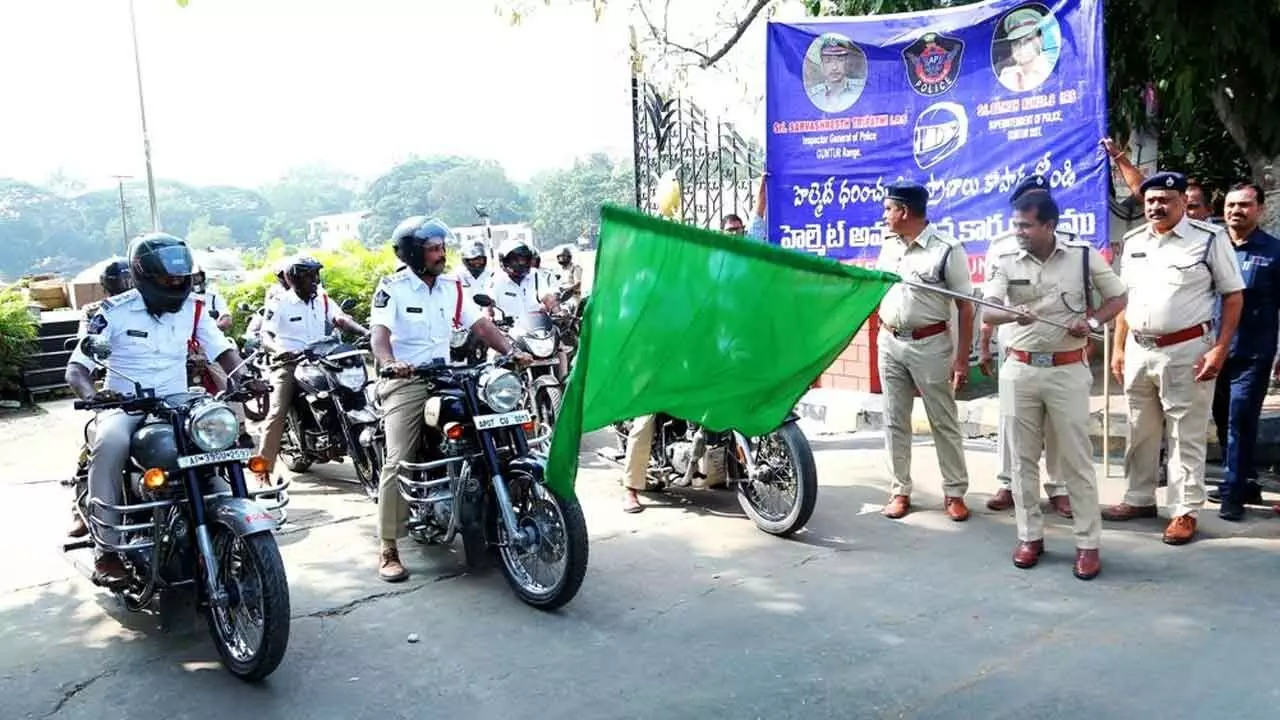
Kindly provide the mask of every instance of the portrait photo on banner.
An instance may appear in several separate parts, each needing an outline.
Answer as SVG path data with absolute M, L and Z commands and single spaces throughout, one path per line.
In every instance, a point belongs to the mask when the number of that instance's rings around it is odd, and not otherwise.
M 992 67 L 1001 85 L 1014 92 L 1024 92 L 1037 89 L 1048 79 L 1057 64 L 1062 42 L 1061 29 L 1050 8 L 1041 3 L 1032 2 L 1021 5 L 1002 16 L 996 26 L 991 48 Z
M 850 108 L 860 97 L 866 85 L 868 66 L 866 54 L 846 36 L 834 32 L 823 34 L 813 40 L 806 53 L 803 74 L 804 83 L 807 95 L 814 106 L 825 112 L 841 112 Z

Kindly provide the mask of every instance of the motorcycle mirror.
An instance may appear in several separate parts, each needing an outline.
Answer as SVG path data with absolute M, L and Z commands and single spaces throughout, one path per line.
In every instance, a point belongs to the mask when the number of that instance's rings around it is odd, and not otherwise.
M 481 307 L 490 307 L 494 305 L 494 300 L 486 294 L 480 293 L 473 296 L 474 302 Z
M 237 309 L 242 312 L 247 313 L 253 313 L 253 308 L 248 302 L 243 302 L 238 305 Z
M 356 300 L 349 298 L 340 303 L 340 308 L 345 312 L 349 312 L 353 310 L 356 306 Z
M 97 335 L 86 335 L 80 342 L 80 351 L 96 361 L 101 361 L 106 359 L 111 355 L 111 350 L 109 341 Z

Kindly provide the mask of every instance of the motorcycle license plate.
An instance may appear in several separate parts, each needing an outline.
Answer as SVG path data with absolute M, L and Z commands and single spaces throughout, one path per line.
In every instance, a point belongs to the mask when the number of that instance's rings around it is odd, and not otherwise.
M 246 448 L 234 448 L 219 451 L 178 457 L 178 466 L 183 469 L 200 466 L 235 461 L 244 461 L 253 456 L 253 450 Z
M 502 427 L 506 427 L 520 425 L 528 422 L 532 420 L 531 414 L 525 410 L 520 410 L 509 413 L 477 416 L 474 419 L 477 430 L 487 430 Z

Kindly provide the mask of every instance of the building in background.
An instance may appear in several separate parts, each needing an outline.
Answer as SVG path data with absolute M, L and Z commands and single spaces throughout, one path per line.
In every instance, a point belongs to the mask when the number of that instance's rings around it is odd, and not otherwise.
M 532 247 L 537 247 L 534 242 L 533 234 L 530 226 L 523 223 L 511 224 L 475 225 L 450 228 L 460 244 L 477 239 L 487 241 L 489 238 L 485 228 L 492 232 L 492 243 L 490 247 L 490 255 L 494 254 L 502 243 L 509 238 L 521 238 Z
M 308 244 L 316 245 L 325 250 L 336 250 L 345 240 L 356 239 L 361 239 L 360 228 L 362 222 L 373 214 L 370 210 L 359 211 L 319 216 L 308 221 L 306 240 Z

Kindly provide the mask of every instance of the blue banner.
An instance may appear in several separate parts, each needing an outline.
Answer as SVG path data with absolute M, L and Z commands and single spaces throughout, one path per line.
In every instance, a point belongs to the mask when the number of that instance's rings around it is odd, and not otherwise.
M 1010 230 L 1009 192 L 1021 177 L 1044 174 L 1063 212 L 1059 227 L 1091 240 L 1108 252 L 1108 162 L 1099 142 L 1107 133 L 1101 0 L 1062 0 L 1046 3 L 1017 0 L 995 1 L 920 13 L 769 24 L 767 56 L 767 217 L 769 242 L 855 263 L 875 261 L 886 229 L 881 218 L 886 186 L 901 179 L 919 182 L 930 190 L 929 219 L 964 243 L 977 281 L 989 241 Z

